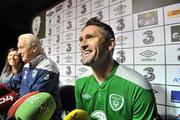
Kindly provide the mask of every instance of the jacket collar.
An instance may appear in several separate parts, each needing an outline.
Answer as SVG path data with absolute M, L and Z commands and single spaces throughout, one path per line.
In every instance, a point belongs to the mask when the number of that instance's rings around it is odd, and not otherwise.
M 29 64 L 30 64 L 30 67 L 34 67 L 38 64 L 44 59 L 47 58 L 47 57 L 45 53 L 41 53 L 41 54 L 37 56 L 37 57 L 32 60 L 31 60 Z

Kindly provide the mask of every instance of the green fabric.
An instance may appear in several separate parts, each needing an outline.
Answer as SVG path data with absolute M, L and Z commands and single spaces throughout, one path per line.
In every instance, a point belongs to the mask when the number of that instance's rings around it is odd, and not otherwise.
M 128 73 L 127 75 L 123 75 L 119 72 L 118 75 L 116 71 L 122 71 L 119 67 L 116 66 L 108 77 L 101 85 L 97 83 L 95 79 L 92 75 L 80 77 L 80 78 L 76 80 L 75 92 L 76 102 L 76 108 L 83 109 L 87 111 L 90 115 L 91 116 L 91 120 L 149 120 L 156 119 L 157 111 L 155 100 L 152 90 L 153 89 L 146 87 L 148 86 L 146 82 L 140 86 L 138 82 L 145 79 L 140 79 L 140 81 L 138 81 L 139 77 L 140 75 L 130 70 L 131 72 L 126 72 L 126 69 L 129 71 L 128 68 L 127 68 L 123 69 L 123 73 Z M 132 78 L 137 81 L 133 83 L 133 80 L 126 79 L 121 77 L 122 76 L 129 76 L 126 78 Z
M 52 96 L 49 94 L 45 92 L 41 92 L 39 93 L 34 95 L 25 100 L 20 106 L 17 110 L 15 114 L 15 118 L 18 120 L 49 120 L 53 113 L 54 113 L 56 106 L 56 104 Z

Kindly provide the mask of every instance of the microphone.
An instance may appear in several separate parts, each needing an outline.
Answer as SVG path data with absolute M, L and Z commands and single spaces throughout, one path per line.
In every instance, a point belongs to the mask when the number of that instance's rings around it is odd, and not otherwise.
M 14 117 L 15 115 L 15 113 L 19 106 L 27 99 L 31 96 L 36 94 L 40 92 L 36 91 L 33 91 L 33 92 L 28 93 L 20 98 L 12 105 L 8 111 L 7 116 L 8 114 L 8 118 Z
M 14 102 L 18 99 L 18 96 L 16 92 L 15 94 L 15 92 L 11 90 L 2 83 L 0 83 L 0 114 L 7 114 L 8 109 L 9 109 Z
M 12 91 L 9 93 L 4 94 L 6 95 L 0 96 L 0 114 L 7 114 L 8 111 L 11 106 L 18 98 L 17 92 L 16 94 L 14 91 Z
M 49 120 L 53 114 L 55 110 L 56 106 L 56 104 L 53 98 L 49 93 L 44 92 L 40 92 L 38 93 L 33 95 L 26 99 L 17 109 L 15 113 L 15 117 L 16 119 L 27 120 Z
M 69 113 L 63 120 L 90 120 L 89 114 L 84 110 L 80 109 L 75 109 Z

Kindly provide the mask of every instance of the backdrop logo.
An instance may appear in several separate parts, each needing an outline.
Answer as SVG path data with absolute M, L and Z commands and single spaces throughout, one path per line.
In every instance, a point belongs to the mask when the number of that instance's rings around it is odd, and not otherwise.
M 180 25 L 176 26 L 172 26 L 171 29 L 171 34 L 172 42 L 180 42 Z
M 80 71 L 80 75 L 88 71 L 87 69 L 88 68 L 82 67 L 78 69 Z
M 69 78 L 65 79 L 65 80 L 68 84 L 73 83 L 73 80 Z
M 126 45 L 126 42 L 125 42 L 128 38 L 125 36 L 121 35 L 116 37 L 117 45 Z
M 95 14 L 97 15 L 96 18 L 101 21 L 103 18 L 103 11 L 99 11 Z
M 59 43 L 60 41 L 60 36 L 58 35 L 56 35 L 56 43 Z
M 55 8 L 56 13 L 62 10 L 62 4 L 61 4 Z
M 87 10 L 86 5 L 82 5 L 81 8 L 82 8 L 81 13 L 81 14 L 85 14 Z
M 48 49 L 47 53 L 50 55 L 52 52 L 51 47 L 48 47 Z
M 180 78 L 176 77 L 175 77 L 173 81 L 173 82 L 178 83 L 180 83 Z
M 67 23 L 67 30 L 70 30 L 72 27 L 72 23 L 73 22 L 69 21 Z
M 178 17 L 179 15 L 180 17 L 180 9 L 175 9 L 177 10 L 171 10 L 167 12 L 167 16 L 171 17 L 174 16 L 172 17 L 176 16 Z
M 116 36 L 116 40 L 117 42 L 121 42 L 121 43 L 126 40 L 127 40 L 127 37 L 126 37 L 122 35 L 121 35 L 117 37 Z
M 72 0 L 68 0 L 67 3 L 67 8 L 70 8 L 72 5 Z
M 146 36 L 143 40 L 143 43 L 146 44 L 150 44 L 154 42 L 154 40 L 153 31 L 149 30 L 147 31 L 146 31 L 142 34 Z
M 40 39 L 41 45 L 43 46 L 44 45 L 43 40 L 44 39 Z
M 51 23 L 52 25 L 52 20 L 50 18 L 48 21 L 49 26 Z
M 125 0 L 111 0 L 111 2 L 117 2 L 115 1 L 122 2 L 127 1 Z
M 180 55 L 177 57 L 180 62 Z M 179 51 L 180 51 L 180 48 L 176 49 Z
M 53 16 L 54 12 L 55 11 L 49 11 L 47 14 L 48 18 L 49 17 Z
M 116 60 L 118 63 L 124 63 L 126 59 L 125 54 L 125 52 L 121 50 L 119 51 L 116 52 L 116 53 L 118 56 Z
M 73 57 L 69 55 L 65 57 L 65 62 L 67 63 L 71 63 L 73 58 Z
M 138 26 L 139 28 L 153 25 L 157 25 L 158 23 L 158 15 L 157 11 L 151 11 L 153 12 L 149 12 L 141 14 L 138 15 Z
M 117 31 L 121 31 L 124 30 L 125 26 L 124 19 L 122 18 L 118 20 L 117 23 L 118 23 L 117 28 L 116 26 Z
M 148 74 L 144 75 L 145 79 L 149 81 L 153 81 L 155 79 L 154 70 L 152 67 L 148 67 L 143 70 L 147 72 L 147 73 Z
M 66 36 L 66 40 L 68 40 L 72 39 L 73 33 L 68 33 L 64 36 Z
M 67 43 L 66 46 L 66 52 L 71 52 L 72 49 L 71 44 L 72 43 Z
M 60 63 L 60 58 L 57 54 L 56 59 L 56 63 Z
M 155 94 L 160 93 L 158 91 L 153 88 L 153 93 Z
M 32 22 L 32 28 L 33 34 L 37 36 L 39 32 L 40 28 L 41 21 L 41 17 L 39 16 L 38 16 L 34 18 Z
M 66 73 L 67 75 L 71 75 L 72 71 L 71 70 L 71 66 L 67 66 L 66 69 Z
M 47 44 L 50 44 L 48 45 L 52 44 L 53 41 L 51 37 L 47 39 Z
M 68 18 L 72 17 L 73 13 L 73 12 L 74 11 L 70 10 L 65 14 L 66 16 L 66 18 Z
M 155 52 L 150 50 L 147 50 L 139 54 L 142 56 L 146 57 L 146 59 L 140 59 L 143 61 L 155 61 L 157 59 L 153 58 L 150 58 L 158 53 Z
M 180 103 L 180 91 L 176 91 L 172 90 L 171 93 L 171 102 L 176 103 Z
M 56 18 L 56 22 L 59 23 L 61 21 L 60 16 L 61 15 L 57 15 Z
M 57 33 L 60 32 L 61 32 L 61 26 L 59 25 L 55 27 Z
M 125 13 L 124 9 L 126 8 L 126 5 L 120 5 L 116 7 L 113 11 L 117 12 L 117 14 L 121 14 Z
M 180 77 L 174 77 L 173 82 L 176 83 L 180 83 Z M 180 73 L 180 69 L 176 69 L 178 70 L 178 76 Z
M 84 17 L 79 20 L 80 25 L 85 25 L 85 24 L 88 19 L 89 18 Z
M 96 8 L 101 7 L 104 5 L 102 3 L 105 1 L 103 0 L 97 0 L 97 2 L 96 0 L 94 4 L 96 5 Z
M 52 29 L 50 27 L 48 30 L 48 36 L 51 36 L 52 34 Z
M 57 53 L 60 52 L 61 47 L 58 45 L 59 46 L 55 46 L 57 47 L 55 48 Z

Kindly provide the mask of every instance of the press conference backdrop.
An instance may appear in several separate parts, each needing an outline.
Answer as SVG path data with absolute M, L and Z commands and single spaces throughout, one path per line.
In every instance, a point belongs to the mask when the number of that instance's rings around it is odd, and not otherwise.
M 90 68 L 81 64 L 81 60 L 79 44 L 79 38 L 80 32 L 86 21 L 90 18 L 96 16 L 102 21 L 110 25 L 114 29 L 117 44 L 114 53 L 114 59 L 118 61 L 120 64 L 124 64 L 140 72 L 152 85 L 158 106 L 158 112 L 165 120 L 170 116 L 180 117 L 180 1 L 178 0 L 66 0 L 56 4 L 36 15 L 32 21 L 32 32 L 40 38 L 46 54 L 57 63 L 60 73 L 60 85 L 65 85 L 67 84 L 74 85 L 76 77 L 84 73 L 85 71 L 92 72 Z

